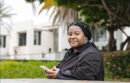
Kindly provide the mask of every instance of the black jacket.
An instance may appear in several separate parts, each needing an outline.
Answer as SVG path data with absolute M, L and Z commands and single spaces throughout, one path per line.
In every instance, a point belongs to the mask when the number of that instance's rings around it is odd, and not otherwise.
M 73 48 L 69 49 L 65 55 L 64 59 L 63 59 L 57 67 L 58 68 L 60 68 L 60 70 L 57 77 L 58 77 L 58 79 L 74 80 L 104 80 L 104 73 L 103 60 L 101 55 L 97 48 L 96 48 L 94 44 L 88 42 L 88 43 L 78 48 L 78 52 L 74 53 Z

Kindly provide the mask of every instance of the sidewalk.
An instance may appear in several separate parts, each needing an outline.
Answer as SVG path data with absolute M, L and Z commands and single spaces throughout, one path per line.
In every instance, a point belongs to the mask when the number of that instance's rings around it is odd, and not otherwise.
M 0 79 L 0 83 L 130 83 L 130 82 L 116 82 L 102 81 L 87 81 L 73 80 L 63 80 L 49 79 Z

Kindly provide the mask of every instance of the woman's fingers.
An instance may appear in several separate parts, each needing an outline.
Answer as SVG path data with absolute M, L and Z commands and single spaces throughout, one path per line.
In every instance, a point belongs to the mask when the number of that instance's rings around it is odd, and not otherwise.
M 46 70 L 43 72 L 47 73 L 51 73 L 51 70 Z
M 54 73 L 53 71 L 49 70 L 50 71 L 45 71 L 47 78 L 52 78 Z
M 47 78 L 52 78 L 51 74 L 48 73 L 46 74 Z
M 55 71 L 56 66 L 55 66 L 50 70 Z
M 45 71 L 47 78 L 51 78 L 56 79 L 57 77 L 57 75 L 60 69 L 59 69 L 55 67 L 52 68 L 52 69 L 48 71 L 49 70 L 45 70 Z

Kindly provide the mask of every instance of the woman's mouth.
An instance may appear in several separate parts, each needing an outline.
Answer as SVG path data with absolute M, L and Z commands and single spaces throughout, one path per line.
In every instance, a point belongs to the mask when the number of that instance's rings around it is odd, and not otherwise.
M 71 44 L 73 44 L 77 43 L 77 41 L 70 41 Z

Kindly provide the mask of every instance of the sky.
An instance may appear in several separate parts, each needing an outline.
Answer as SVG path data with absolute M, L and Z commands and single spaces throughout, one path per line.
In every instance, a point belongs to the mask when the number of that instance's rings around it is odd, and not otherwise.
M 38 16 L 36 16 L 34 17 L 32 6 L 30 3 L 25 2 L 25 0 L 4 0 L 5 4 L 11 7 L 12 8 L 11 12 L 15 14 L 15 16 L 14 14 L 11 20 L 15 23 L 15 22 L 19 22 L 32 19 L 34 18 L 35 20 L 35 22 L 40 23 L 40 22 L 45 23 L 51 22 L 49 20 L 49 13 L 45 13 L 48 11 L 46 10 L 45 10 Z M 43 5 L 42 3 L 39 7 L 38 3 L 39 5 L 38 1 L 36 4 L 37 6 L 37 10 L 39 10 L 42 6 Z

